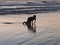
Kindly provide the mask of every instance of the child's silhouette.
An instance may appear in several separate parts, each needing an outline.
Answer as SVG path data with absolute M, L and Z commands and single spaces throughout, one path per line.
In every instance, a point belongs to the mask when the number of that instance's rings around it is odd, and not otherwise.
M 28 17 L 26 22 L 23 22 L 23 26 L 25 24 L 29 26 L 33 25 L 36 21 L 36 15 L 35 15 L 31 17 Z

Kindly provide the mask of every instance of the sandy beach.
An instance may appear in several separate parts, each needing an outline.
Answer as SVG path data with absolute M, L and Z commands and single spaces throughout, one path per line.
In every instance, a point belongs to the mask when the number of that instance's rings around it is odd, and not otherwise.
M 33 33 L 31 30 L 29 33 L 29 29 L 28 31 L 27 26 L 23 25 L 22 22 L 26 21 L 28 17 L 32 16 L 33 15 L 35 14 L 23 14 L 11 15 L 7 15 L 3 16 L 5 15 L 1 16 L 0 17 L 0 45 L 60 45 L 60 13 L 56 13 L 58 12 L 54 13 L 46 13 L 36 14 L 37 18 L 36 19 L 36 33 Z M 5 22 L 9 22 L 12 24 L 5 24 Z

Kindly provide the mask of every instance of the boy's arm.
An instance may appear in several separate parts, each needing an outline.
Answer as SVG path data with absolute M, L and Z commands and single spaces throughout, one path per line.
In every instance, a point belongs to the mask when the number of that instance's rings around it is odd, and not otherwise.
M 34 23 L 36 23 L 36 19 L 35 17 Z

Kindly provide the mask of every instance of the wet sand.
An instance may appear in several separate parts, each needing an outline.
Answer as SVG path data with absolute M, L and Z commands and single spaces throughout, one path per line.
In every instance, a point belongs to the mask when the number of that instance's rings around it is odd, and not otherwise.
M 33 15 L 34 14 L 30 15 L 25 14 L 21 15 L 12 15 L 0 16 L 0 45 L 60 45 L 60 13 L 40 13 L 42 14 L 36 14 L 37 16 L 36 20 L 37 18 L 36 23 L 36 33 L 32 33 L 34 32 L 28 30 L 27 26 L 22 24 L 22 22 L 26 21 L 26 20 L 28 17 Z M 5 22 L 9 22 L 14 24 L 5 24 Z

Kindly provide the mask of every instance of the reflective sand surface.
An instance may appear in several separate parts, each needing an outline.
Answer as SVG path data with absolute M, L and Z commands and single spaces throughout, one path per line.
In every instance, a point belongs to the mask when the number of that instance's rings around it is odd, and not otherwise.
M 26 20 L 28 17 L 33 15 L 34 14 L 30 15 L 25 15 L 27 14 L 20 15 L 22 14 L 18 15 L 12 15 L 0 16 L 0 45 L 60 45 L 60 13 L 42 13 L 44 14 L 40 13 L 42 14 L 35 14 L 37 15 L 36 26 L 36 33 L 32 33 L 34 32 L 28 30 L 27 26 L 22 24 L 22 22 L 26 21 Z M 5 24 L 5 22 L 9 22 L 13 24 Z

